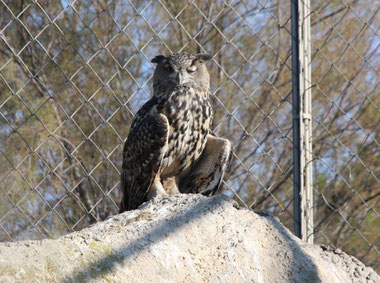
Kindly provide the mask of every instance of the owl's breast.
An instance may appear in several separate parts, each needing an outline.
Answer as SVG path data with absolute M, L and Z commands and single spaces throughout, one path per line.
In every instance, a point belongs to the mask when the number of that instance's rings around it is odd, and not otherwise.
M 174 176 L 191 167 L 201 154 L 205 147 L 212 118 L 212 110 L 208 98 L 197 95 L 193 89 L 188 89 L 185 95 L 179 95 L 173 96 L 167 101 L 165 110 L 170 126 L 170 130 L 168 144 L 168 148 L 162 164 L 161 177 L 167 177 Z

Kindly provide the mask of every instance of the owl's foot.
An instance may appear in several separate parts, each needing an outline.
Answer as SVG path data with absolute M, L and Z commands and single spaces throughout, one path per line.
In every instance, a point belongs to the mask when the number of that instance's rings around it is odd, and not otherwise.
M 174 177 L 165 178 L 167 179 L 162 179 L 161 182 L 165 191 L 168 195 L 172 195 L 180 193 L 176 182 L 176 178 L 173 176 Z
M 159 197 L 163 197 L 168 195 L 163 186 L 162 185 L 161 180 L 160 182 L 159 178 L 156 178 L 148 193 L 147 197 L 147 201 L 154 198 Z

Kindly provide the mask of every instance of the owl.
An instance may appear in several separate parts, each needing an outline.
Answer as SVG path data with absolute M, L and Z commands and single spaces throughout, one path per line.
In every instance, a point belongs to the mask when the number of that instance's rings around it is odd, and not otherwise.
M 159 55 L 151 60 L 156 66 L 153 78 L 153 94 L 150 100 L 146 102 L 136 114 L 131 126 L 130 131 L 124 146 L 121 176 L 121 184 L 122 198 L 120 206 L 120 212 L 135 209 L 144 202 L 155 197 L 179 193 L 199 193 L 209 196 L 213 195 L 220 187 L 224 173 L 231 157 L 232 151 L 231 143 L 227 140 L 210 134 L 213 112 L 209 101 L 210 89 L 210 77 L 205 63 L 213 57 L 206 54 L 190 54 L 183 52 L 167 56 Z

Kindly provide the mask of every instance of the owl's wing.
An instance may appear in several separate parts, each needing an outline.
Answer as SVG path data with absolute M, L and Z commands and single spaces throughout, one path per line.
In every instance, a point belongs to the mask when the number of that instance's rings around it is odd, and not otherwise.
M 196 164 L 191 169 L 189 173 L 180 181 L 179 187 L 180 193 L 200 193 L 207 196 L 210 196 L 216 193 L 219 189 L 223 180 L 224 174 L 230 162 L 232 154 L 232 146 L 229 140 L 213 136 L 209 134 L 207 138 L 206 146 Z
M 137 116 L 132 126 L 128 137 L 124 147 L 123 156 L 123 162 L 121 176 L 121 188 L 123 195 L 120 207 L 120 213 L 124 211 L 135 209 L 145 201 L 148 192 L 153 183 L 155 177 L 161 166 L 162 160 L 167 149 L 169 129 L 169 123 L 167 117 L 161 114 L 147 114 L 142 117 Z

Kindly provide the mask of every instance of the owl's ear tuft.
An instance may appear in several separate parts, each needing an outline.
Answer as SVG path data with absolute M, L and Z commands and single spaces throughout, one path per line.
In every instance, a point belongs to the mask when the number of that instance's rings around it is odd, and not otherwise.
M 202 63 L 210 60 L 214 57 L 212 56 L 207 54 L 199 53 L 200 54 L 196 54 L 195 57 L 195 61 L 199 61 L 197 62 Z
M 155 57 L 150 61 L 153 63 L 159 63 L 163 61 L 165 58 L 166 60 L 166 57 L 162 55 L 159 55 Z

